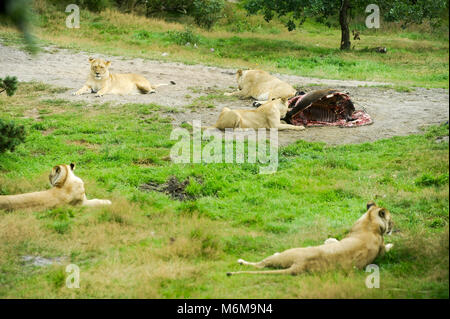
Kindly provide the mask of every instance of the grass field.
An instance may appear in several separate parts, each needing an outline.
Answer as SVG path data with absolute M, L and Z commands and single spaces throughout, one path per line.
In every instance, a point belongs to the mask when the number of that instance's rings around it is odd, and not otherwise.
M 77 163 L 76 174 L 85 181 L 88 198 L 111 199 L 113 206 L 100 208 L 66 207 L 36 212 L 0 212 L 0 298 L 449 298 L 449 124 L 428 127 L 420 134 L 354 145 L 328 146 L 324 143 L 297 142 L 279 149 L 279 165 L 275 175 L 258 174 L 259 164 L 174 164 L 170 158 L 173 105 L 87 103 L 61 99 L 60 93 L 71 94 L 67 89 L 36 82 L 21 82 L 15 96 L 0 95 L 0 117 L 25 125 L 28 134 L 26 142 L 12 152 L 0 154 L 0 195 L 29 192 L 48 188 L 48 173 L 55 164 Z M 287 32 L 279 18 L 268 24 L 259 16 L 246 17 L 240 8 L 228 7 L 227 15 L 209 32 L 169 19 L 152 19 L 106 10 L 100 13 L 81 10 L 81 29 L 66 29 L 64 9 L 42 1 L 35 1 L 34 33 L 40 46 L 50 45 L 101 54 L 238 68 L 261 68 L 268 71 L 324 78 L 381 81 L 401 92 L 410 92 L 414 86 L 449 88 L 448 26 L 433 32 L 423 25 L 401 31 L 393 24 L 384 24 L 380 30 L 364 30 L 353 51 L 338 51 L 340 34 L 336 28 L 326 28 L 310 21 L 294 32 Z M 380 268 L 380 289 L 367 289 L 365 283 L 368 274 L 363 269 L 294 276 L 225 276 L 227 271 L 248 269 L 235 263 L 238 258 L 255 261 L 288 248 L 320 244 L 329 237 L 342 238 L 364 210 L 368 200 L 374 200 L 391 211 L 396 231 L 384 240 L 395 245 L 393 250 L 374 261 Z M 23 256 L 59 257 L 80 267 L 80 289 L 66 289 L 65 265 L 34 267 L 23 260 Z M 189 200 L 179 201 L 161 192 L 141 190 L 140 185 L 151 183 L 163 184 L 173 176 L 190 182 L 186 190 Z M 203 110 L 216 104 L 224 97 L 219 93 L 195 98 L 186 108 Z M 0 38 L 4 45 L 21 45 L 21 37 L 9 24 L 0 24 Z M 388 54 L 377 54 L 369 50 L 377 46 L 387 46 Z
M 246 17 L 242 9 L 230 4 L 223 18 L 210 33 L 194 27 L 185 30 L 187 21 L 183 24 L 171 19 L 148 19 L 144 17 L 120 13 L 114 10 L 106 10 L 100 13 L 94 13 L 81 9 L 80 29 L 68 29 L 65 23 L 67 15 L 62 7 L 56 7 L 45 1 L 35 1 L 34 31 L 40 44 L 54 44 L 61 47 L 97 53 L 194 63 L 240 68 L 262 68 L 266 70 L 312 77 L 380 81 L 408 87 L 415 86 L 448 88 L 449 75 L 448 36 L 448 21 L 445 27 L 432 31 L 425 26 L 411 27 L 401 32 L 397 25 L 383 23 L 380 30 L 366 29 L 362 23 L 355 22 L 350 26 L 361 31 L 361 41 L 354 41 L 355 49 L 344 53 L 339 50 L 340 32 L 336 27 L 328 28 L 309 21 L 301 28 L 292 32 L 287 32 L 282 20 L 276 19 L 269 24 L 260 16 Z M 0 26 L 0 35 L 5 43 L 21 41 L 9 26 Z M 388 48 L 388 54 L 378 54 L 369 49 L 382 45 Z M 194 48 L 194 44 L 198 44 L 198 48 Z
M 114 205 L 104 208 L 66 207 L 38 212 L 0 212 L 0 298 L 7 298 L 357 298 L 448 298 L 449 288 L 449 182 L 448 142 L 437 143 L 435 138 L 449 135 L 448 125 L 431 127 L 421 134 L 356 145 L 327 146 L 323 143 L 298 142 L 280 149 L 278 172 L 271 175 L 258 175 L 258 164 L 173 164 L 168 158 L 173 141 L 169 138 L 172 128 L 169 107 L 151 104 L 91 105 L 57 99 L 54 95 L 66 90 L 39 83 L 21 83 L 15 97 L 0 96 L 0 115 L 27 126 L 28 138 L 15 152 L 0 154 L 0 194 L 12 194 L 48 188 L 47 175 L 54 164 L 77 162 L 77 174 L 85 181 L 88 198 L 110 198 Z M 394 244 L 393 250 L 374 262 L 380 267 L 380 289 L 369 289 L 365 287 L 366 272 L 358 270 L 288 276 L 256 276 L 226 277 L 225 272 L 246 268 L 235 263 L 237 259 L 257 260 L 287 248 L 320 244 L 328 237 L 342 238 L 357 218 L 365 212 L 365 203 L 373 199 L 390 210 L 394 219 L 396 232 L 385 240 Z M 65 266 L 33 267 L 23 262 L 22 256 L 62 257 L 80 267 L 80 289 L 65 288 Z M 148 182 L 163 183 L 171 176 L 191 180 L 186 192 L 194 199 L 180 202 L 163 193 L 141 191 L 139 186 Z

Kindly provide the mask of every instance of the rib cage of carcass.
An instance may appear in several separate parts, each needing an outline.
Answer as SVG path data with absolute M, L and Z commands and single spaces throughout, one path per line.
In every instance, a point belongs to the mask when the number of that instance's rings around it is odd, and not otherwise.
M 353 127 L 372 124 L 373 120 L 365 110 L 356 110 L 348 94 L 332 89 L 327 89 L 323 90 L 316 90 L 308 93 L 300 92 L 294 97 L 289 100 L 289 105 L 290 109 L 284 119 L 288 123 L 295 125 L 314 126 L 328 126 Z

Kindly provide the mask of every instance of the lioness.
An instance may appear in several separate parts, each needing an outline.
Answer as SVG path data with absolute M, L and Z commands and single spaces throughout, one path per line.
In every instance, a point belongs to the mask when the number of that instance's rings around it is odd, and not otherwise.
M 67 204 L 74 205 L 93 206 L 106 205 L 110 205 L 111 201 L 107 200 L 95 199 L 88 200 L 85 194 L 84 183 L 80 178 L 74 175 L 75 164 L 61 165 L 54 166 L 49 176 L 49 180 L 53 188 L 45 191 L 14 195 L 4 195 L 0 196 L 0 210 L 35 209 L 43 210 Z
M 239 259 L 237 263 L 253 266 L 257 268 L 271 267 L 276 268 L 283 268 L 278 270 L 258 271 L 246 271 L 230 272 L 226 275 L 241 274 L 287 274 L 296 275 L 304 272 L 323 271 L 339 268 L 346 269 L 350 269 L 353 267 L 362 268 L 368 265 L 379 255 L 383 254 L 392 248 L 393 244 L 384 244 L 383 235 L 392 233 L 393 224 L 390 213 L 387 209 L 379 207 L 372 201 L 367 204 L 367 212 L 356 221 L 348 235 L 340 241 L 333 238 L 327 239 L 323 245 L 314 247 L 298 248 L 289 249 L 281 253 L 277 253 L 259 262 L 253 263 Z
M 231 93 L 224 93 L 224 95 L 230 96 L 234 95 L 243 98 L 253 98 L 259 101 L 269 101 L 279 98 L 290 98 L 296 95 L 296 91 L 292 86 L 262 70 L 248 70 L 244 71 L 240 69 L 237 72 L 237 81 L 239 90 Z
M 280 130 L 303 130 L 305 126 L 297 126 L 289 124 L 284 124 L 280 122 L 280 118 L 284 118 L 288 110 L 288 100 L 285 98 L 279 98 L 265 103 L 257 109 L 247 110 L 240 109 L 236 110 L 232 110 L 226 107 L 223 108 L 214 127 L 218 129 L 232 128 L 234 129 L 238 128 L 242 129 L 249 128 L 255 129 L 262 128 L 270 129 L 271 128 L 276 128 Z
M 160 84 L 152 86 L 146 78 L 137 74 L 116 74 L 108 72 L 112 62 L 101 59 L 88 58 L 91 65 L 91 71 L 87 81 L 84 86 L 73 94 L 75 95 L 79 95 L 87 93 L 96 93 L 95 96 L 100 97 L 106 94 L 127 94 L 140 93 L 144 94 L 151 93 L 156 93 L 155 89 L 160 86 L 169 85 L 169 84 Z M 176 84 L 172 80 L 170 84 Z

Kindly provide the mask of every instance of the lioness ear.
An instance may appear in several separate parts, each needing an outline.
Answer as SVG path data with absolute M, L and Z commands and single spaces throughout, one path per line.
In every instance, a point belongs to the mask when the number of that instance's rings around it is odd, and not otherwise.
M 88 59 L 91 64 L 95 59 L 91 57 L 88 58 L 90 59 Z
M 74 171 L 75 167 L 75 165 L 76 164 L 72 163 L 70 165 L 71 170 Z
M 111 65 L 111 61 L 106 61 L 105 63 L 106 67 L 109 67 Z
M 367 210 L 371 207 L 373 206 L 377 206 L 376 205 L 374 201 L 369 201 L 366 206 Z
M 64 185 L 67 175 L 67 171 L 65 167 L 60 165 L 56 166 L 55 166 L 49 176 L 49 180 L 51 185 L 55 187 L 61 187 Z
M 238 75 L 241 76 L 242 76 L 243 72 L 242 69 L 239 69 L 237 72 Z
M 378 216 L 384 219 L 386 214 L 386 212 L 384 208 L 380 209 L 378 213 L 380 215 Z

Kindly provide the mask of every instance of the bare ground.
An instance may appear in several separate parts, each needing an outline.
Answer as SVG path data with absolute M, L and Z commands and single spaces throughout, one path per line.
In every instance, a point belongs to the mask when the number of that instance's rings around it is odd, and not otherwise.
M 219 95 L 226 91 L 234 90 L 236 86 L 234 74 L 236 70 L 200 65 L 187 65 L 179 63 L 168 63 L 139 59 L 131 59 L 114 56 L 94 55 L 112 60 L 111 72 L 120 73 L 139 73 L 147 77 L 151 83 L 166 83 L 172 79 L 177 85 L 159 87 L 156 94 L 120 96 L 107 95 L 99 99 L 92 94 L 80 96 L 71 96 L 73 92 L 82 86 L 89 72 L 88 53 L 71 51 L 50 47 L 33 58 L 17 48 L 0 45 L 0 77 L 11 75 L 17 76 L 20 81 L 37 81 L 70 89 L 66 92 L 60 94 L 56 97 L 72 101 L 84 101 L 89 105 L 108 101 L 119 105 L 125 103 L 153 103 L 174 108 L 180 112 L 171 114 L 175 126 L 184 121 L 201 119 L 204 126 L 213 125 L 221 109 L 225 106 L 233 108 L 251 108 L 251 101 L 232 98 L 217 98 L 207 102 L 215 108 L 199 107 L 193 108 L 189 106 L 196 98 L 212 93 Z M 300 139 L 308 141 L 320 141 L 331 144 L 361 143 L 380 139 L 417 133 L 423 127 L 448 121 L 449 115 L 449 91 L 445 89 L 432 89 L 416 88 L 411 92 L 398 92 L 392 89 L 376 87 L 382 83 L 347 80 L 328 80 L 278 74 L 280 78 L 305 91 L 326 87 L 334 88 L 349 92 L 358 109 L 364 106 L 375 121 L 372 125 L 354 128 L 322 127 L 309 128 L 300 132 L 279 132 L 279 144 L 285 145 Z M 319 86 L 311 87 L 311 83 Z

